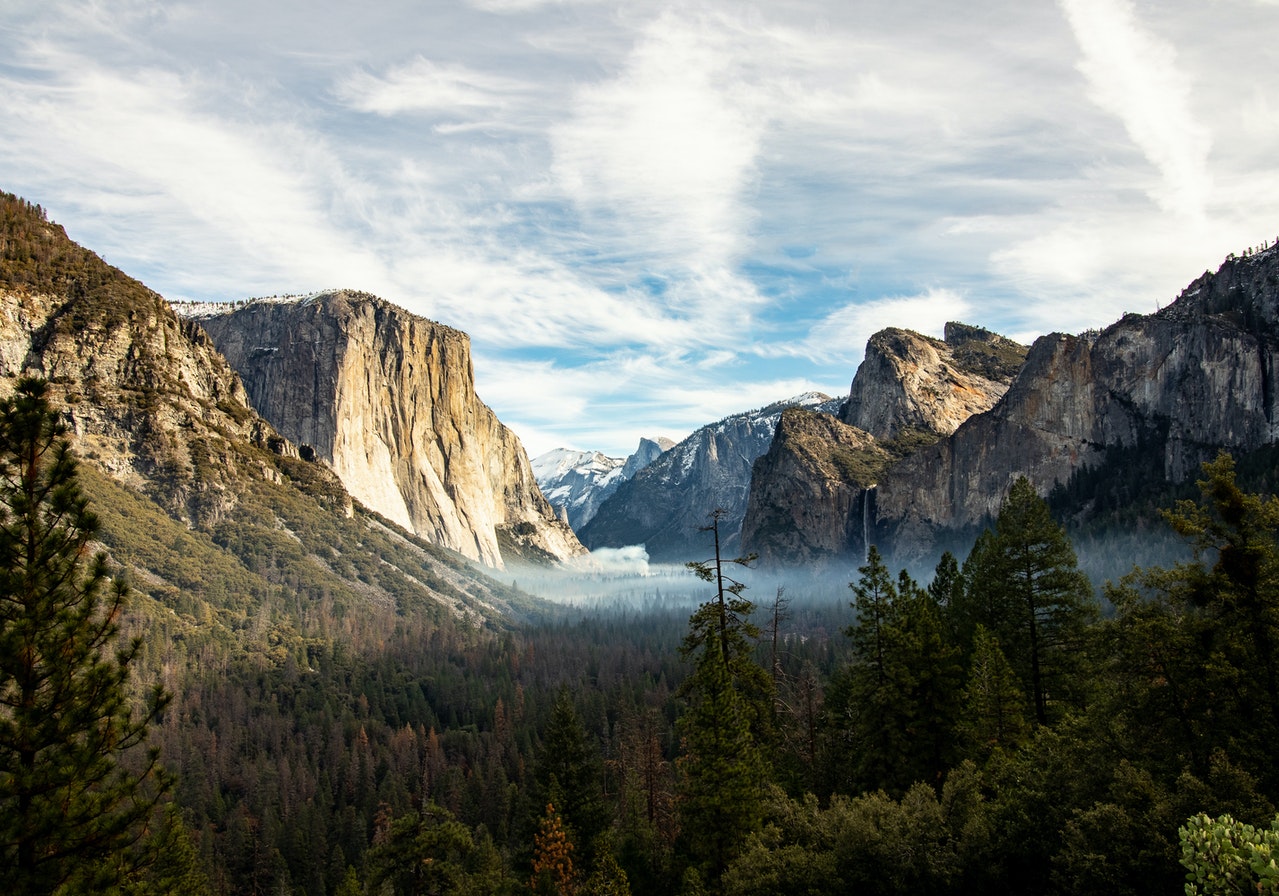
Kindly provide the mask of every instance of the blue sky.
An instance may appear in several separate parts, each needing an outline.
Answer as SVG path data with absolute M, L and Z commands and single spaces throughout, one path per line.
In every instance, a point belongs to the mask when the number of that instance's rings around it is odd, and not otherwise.
M 479 394 L 536 454 L 560 446 L 629 454 L 641 435 L 681 437 L 705 422 L 810 389 L 845 394 L 870 333 L 889 324 L 939 335 L 945 320 L 960 319 L 1027 341 L 1044 332 L 1104 326 L 1127 311 L 1150 312 L 1223 257 L 1279 235 L 1279 9 L 1277 0 L 974 0 L 970 3 L 842 0 L 780 3 L 523 0 L 348 2 L 5 0 L 0 26 L 0 187 L 43 204 L 72 237 L 171 299 L 221 300 L 345 287 L 366 290 L 470 334 Z

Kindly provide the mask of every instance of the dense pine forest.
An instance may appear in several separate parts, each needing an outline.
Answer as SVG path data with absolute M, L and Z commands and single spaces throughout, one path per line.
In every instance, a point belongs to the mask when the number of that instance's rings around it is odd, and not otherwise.
M 1013 485 L 1000 515 L 962 561 L 945 554 L 927 585 L 889 569 L 874 548 L 844 595 L 750 594 L 750 558 L 711 557 L 688 573 L 705 600 L 691 613 L 656 595 L 644 609 L 576 611 L 547 607 L 531 621 L 500 630 L 415 613 L 347 615 L 264 606 L 247 638 L 191 645 L 149 637 L 138 617 L 123 622 L 141 635 L 113 661 L 136 706 L 111 709 L 123 749 L 118 771 L 87 788 L 96 808 L 123 817 L 119 831 L 92 825 L 107 850 L 67 848 L 63 863 L 14 864 L 5 872 L 26 892 L 96 891 L 275 894 L 438 893 L 1148 893 L 1177 891 L 1193 867 L 1207 892 L 1223 892 L 1220 875 L 1274 882 L 1273 866 L 1248 867 L 1250 842 L 1262 843 L 1279 794 L 1273 748 L 1279 729 L 1279 499 L 1246 494 L 1227 455 L 1205 468 L 1199 496 L 1169 509 L 1167 524 L 1186 541 L 1195 559 L 1166 569 L 1137 570 L 1101 592 L 1078 570 L 1072 544 L 1024 479 Z M 31 415 L 46 414 L 32 385 L 0 409 L 5 439 L 6 660 L 18 655 L 15 575 L 33 566 L 20 549 L 41 492 L 20 486 Z M 11 662 L 4 669 L 5 847 L 13 857 L 39 858 L 37 827 L 56 840 L 57 812 L 15 826 L 22 715 Z M 102 602 L 102 561 L 71 577 L 95 596 L 80 620 L 93 633 L 77 660 L 93 673 L 126 593 Z M 46 473 L 70 495 L 51 499 L 61 520 L 87 539 L 99 526 L 79 492 L 73 459 Z M 76 749 L 119 752 L 91 736 Z M 152 750 L 144 760 L 138 733 L 147 729 Z M 61 441 L 52 422 L 45 448 Z

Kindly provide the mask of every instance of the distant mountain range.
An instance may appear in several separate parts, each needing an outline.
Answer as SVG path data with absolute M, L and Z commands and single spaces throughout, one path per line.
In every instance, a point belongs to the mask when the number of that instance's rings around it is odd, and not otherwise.
M 820 566 L 857 560 L 872 542 L 900 561 L 927 563 L 945 546 L 961 546 L 995 514 L 1012 480 L 1024 474 L 1072 526 L 1147 505 L 1221 449 L 1245 456 L 1279 442 L 1279 248 L 1231 257 L 1155 315 L 1127 315 L 1102 331 L 1042 336 L 1029 349 L 978 327 L 952 322 L 941 340 L 893 327 L 872 335 L 847 396 L 801 395 L 709 424 L 676 445 L 646 438 L 626 461 L 593 452 L 556 451 L 530 462 L 518 440 L 475 395 L 467 335 L 362 292 L 335 291 L 296 299 L 184 306 L 178 316 L 162 298 L 73 242 L 35 206 L 7 194 L 0 197 L 0 386 L 27 372 L 47 377 L 99 488 L 117 507 L 144 500 L 157 532 L 176 527 L 164 552 L 136 532 L 111 547 L 162 595 L 177 574 L 172 546 L 199 537 L 214 565 L 245 568 L 254 588 L 269 590 L 282 556 L 295 557 L 292 573 L 353 601 L 422 600 L 478 614 L 507 612 L 520 599 L 465 571 L 468 560 L 496 570 L 517 563 L 563 564 L 592 548 L 642 545 L 655 562 L 703 559 L 711 548 L 702 528 L 718 509 L 725 552 L 757 552 L 765 565 Z M 319 542 L 298 532 L 299 519 L 321 520 L 334 534 Z M 276 545 L 269 563 L 250 559 L 263 543 Z
M 558 448 L 532 459 L 533 474 L 544 495 L 561 518 L 577 532 L 592 519 L 603 501 L 613 494 L 619 486 L 676 444 L 665 436 L 654 439 L 641 438 L 635 452 L 624 458 L 609 457 L 600 452 Z
M 746 508 L 752 463 L 769 448 L 781 414 L 788 407 L 807 407 L 835 413 L 844 403 L 821 393 L 808 393 L 758 409 L 733 415 L 697 430 L 623 483 L 601 503 L 596 513 L 577 534 L 589 549 L 642 544 L 655 562 L 682 562 L 703 557 L 711 542 L 700 529 L 706 525 L 712 510 L 722 510 L 721 527 L 724 551 L 736 551 L 742 518 Z

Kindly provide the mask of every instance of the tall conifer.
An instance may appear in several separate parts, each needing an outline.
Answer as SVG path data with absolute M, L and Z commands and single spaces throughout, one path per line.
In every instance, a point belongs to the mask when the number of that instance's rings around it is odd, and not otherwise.
M 14 395 L 0 403 L 0 881 L 13 893 L 51 892 L 68 882 L 96 892 L 107 888 L 129 868 L 123 858 L 140 839 L 161 792 L 156 754 L 125 757 L 145 740 L 148 726 L 166 701 L 157 686 L 142 713 L 135 713 L 129 694 L 129 671 L 141 641 L 116 646 L 127 591 L 121 580 L 110 581 L 104 554 L 88 554 L 98 524 L 78 486 L 76 464 L 57 416 L 47 403 L 45 382 L 28 378 L 19 381 Z

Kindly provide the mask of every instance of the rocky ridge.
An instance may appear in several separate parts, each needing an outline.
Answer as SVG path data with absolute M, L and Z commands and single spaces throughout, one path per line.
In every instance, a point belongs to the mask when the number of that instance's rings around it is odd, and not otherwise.
M 467 334 L 412 314 L 380 298 L 358 292 L 334 291 L 294 300 L 257 300 L 222 309 L 182 308 L 185 313 L 199 312 L 199 322 L 243 380 L 253 407 L 306 453 L 331 467 L 350 494 L 365 505 L 423 538 L 497 569 L 510 560 L 560 561 L 585 553 L 571 529 L 557 517 L 538 488 L 523 445 L 476 395 Z
M 474 572 L 459 557 L 416 539 L 359 508 L 328 468 L 301 460 L 299 449 L 253 410 L 242 382 L 200 327 L 175 315 L 165 299 L 75 243 L 35 205 L 0 192 L 0 392 L 8 393 L 23 374 L 47 379 L 50 404 L 62 411 L 81 462 L 81 485 L 101 523 L 100 537 L 115 566 L 125 572 L 134 593 L 134 624 L 189 645 L 243 639 L 251 650 L 264 650 L 263 626 L 270 627 L 274 646 L 263 662 L 280 662 L 301 643 L 286 617 L 294 610 L 347 613 L 350 625 L 369 625 L 381 613 L 455 617 L 499 625 L 529 599 Z
M 781 414 L 770 448 L 753 466 L 748 504 L 742 525 L 741 539 L 744 550 L 756 552 L 762 565 L 820 564 L 852 556 L 863 556 L 868 541 L 869 509 L 866 490 L 891 457 L 873 436 L 832 416 L 791 407 Z
M 641 438 L 635 452 L 625 458 L 614 458 L 597 451 L 582 451 L 560 448 L 540 455 L 531 461 L 535 478 L 544 495 L 560 517 L 576 532 L 593 518 L 600 504 L 610 496 L 625 482 L 675 444 L 672 440 L 661 437 L 655 439 Z
M 1228 260 L 1214 273 L 1204 273 L 1173 304 L 1152 315 L 1130 314 L 1104 330 L 1075 335 L 1051 334 L 1036 340 L 1018 377 L 994 409 L 970 419 L 949 438 L 893 466 L 881 479 L 875 497 L 875 534 L 902 559 L 928 556 L 944 532 L 980 525 L 996 512 L 1012 481 L 1025 474 L 1043 495 L 1081 469 L 1101 467 L 1122 453 L 1160 471 L 1168 483 L 1192 478 L 1201 463 L 1223 449 L 1239 455 L 1275 442 L 1279 434 L 1279 261 L 1279 247 Z
M 1005 392 L 1026 355 L 1025 347 L 984 329 L 954 322 L 946 324 L 944 341 L 895 327 L 872 334 L 838 421 L 784 413 L 768 453 L 755 463 L 750 482 L 750 495 L 742 526 L 742 549 L 759 554 L 763 563 L 774 565 L 830 563 L 848 555 L 863 556 L 870 533 L 868 523 L 872 502 L 865 494 L 895 461 L 926 448 L 956 430 L 965 420 L 992 407 Z
M 885 441 L 913 431 L 947 436 L 972 415 L 990 409 L 1004 393 L 1026 357 L 1026 347 L 984 329 L 954 322 L 946 323 L 943 341 L 908 330 L 889 328 L 873 334 L 868 341 L 864 357 L 852 383 L 842 421 Z
M 741 523 L 746 510 L 752 465 L 769 447 L 783 410 L 790 407 L 805 407 L 835 414 L 844 403 L 820 393 L 808 393 L 752 411 L 736 414 L 699 429 L 636 474 L 603 503 L 593 519 L 580 532 L 582 540 L 590 549 L 643 544 L 654 562 L 681 562 L 704 557 L 707 536 L 698 530 L 707 524 L 709 514 L 716 509 L 724 510 L 720 527 L 723 551 L 730 553 L 739 548 Z

